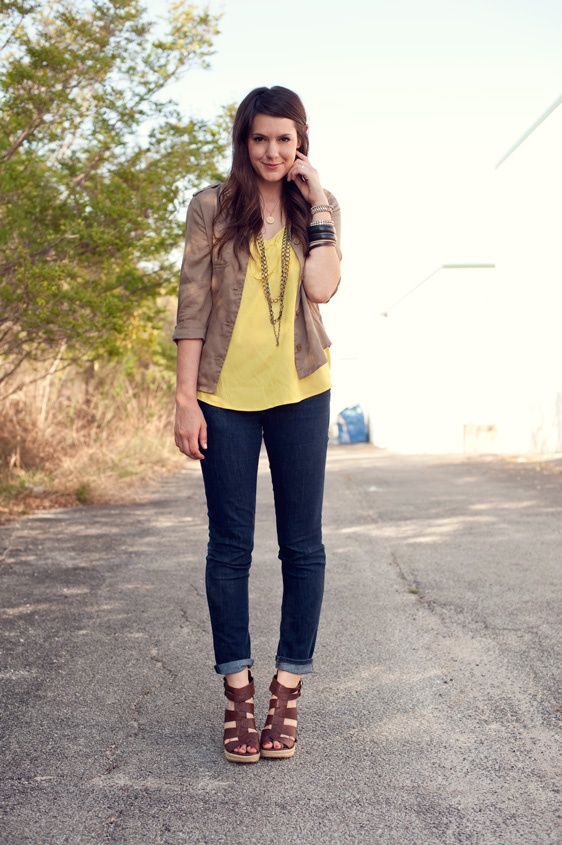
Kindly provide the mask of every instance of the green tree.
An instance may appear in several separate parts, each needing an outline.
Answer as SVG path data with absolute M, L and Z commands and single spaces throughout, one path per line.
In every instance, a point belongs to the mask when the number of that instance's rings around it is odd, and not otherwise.
M 0 0 L 0 108 L 0 380 L 5 395 L 15 388 L 23 362 L 34 364 L 39 372 L 52 371 L 55 362 L 73 362 L 118 354 L 127 342 L 131 326 L 140 320 L 150 327 L 157 321 L 157 299 L 176 285 L 177 261 L 172 251 L 181 245 L 182 215 L 190 189 L 219 177 L 227 148 L 228 110 L 212 122 L 185 119 L 165 94 L 166 86 L 194 66 L 206 66 L 219 20 L 207 7 L 196 7 L 180 0 L 170 4 L 164 24 L 149 20 L 139 0 L 59 0 L 43 2 Z

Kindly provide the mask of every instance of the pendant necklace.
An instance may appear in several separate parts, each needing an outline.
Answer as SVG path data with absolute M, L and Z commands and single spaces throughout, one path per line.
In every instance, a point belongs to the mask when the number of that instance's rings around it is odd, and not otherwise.
M 285 290 L 288 277 L 290 258 L 290 225 L 288 224 L 284 227 L 281 251 L 281 273 L 280 292 L 278 297 L 272 299 L 269 283 L 269 273 L 264 242 L 261 233 L 257 236 L 256 241 L 260 257 L 261 266 L 262 284 L 265 297 L 268 305 L 270 322 L 273 327 L 274 334 L 277 346 L 279 346 L 280 329 L 283 312 Z M 273 306 L 277 304 L 279 307 L 278 316 L 274 317 Z
M 273 224 L 275 221 L 274 213 L 276 210 L 278 206 L 280 201 L 280 196 L 271 212 L 267 212 L 267 210 L 265 207 L 265 202 L 264 205 L 264 212 L 267 216 L 265 218 L 265 222 L 269 224 Z

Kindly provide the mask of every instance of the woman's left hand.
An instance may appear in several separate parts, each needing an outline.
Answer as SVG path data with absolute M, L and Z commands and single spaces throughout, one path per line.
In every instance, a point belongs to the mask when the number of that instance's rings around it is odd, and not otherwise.
M 299 189 L 305 198 L 311 205 L 322 204 L 327 204 L 327 198 L 320 181 L 318 173 L 311 164 L 307 156 L 297 150 L 296 154 L 297 158 L 288 173 L 286 177 L 288 181 L 293 181 Z

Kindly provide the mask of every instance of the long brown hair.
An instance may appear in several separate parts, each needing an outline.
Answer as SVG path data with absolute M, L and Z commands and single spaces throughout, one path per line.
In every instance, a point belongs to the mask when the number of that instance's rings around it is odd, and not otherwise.
M 215 243 L 219 253 L 226 242 L 232 241 L 235 255 L 238 259 L 241 249 L 248 250 L 251 237 L 259 234 L 263 226 L 262 211 L 256 175 L 249 158 L 248 141 L 254 118 L 259 114 L 291 119 L 294 123 L 297 133 L 300 152 L 308 154 L 308 141 L 306 113 L 302 102 L 296 93 L 281 86 L 255 88 L 247 95 L 238 107 L 233 126 L 232 139 L 233 159 L 230 174 L 221 195 L 215 220 L 223 224 L 220 238 Z M 291 224 L 292 230 L 304 246 L 308 244 L 307 228 L 310 215 L 310 208 L 295 183 L 282 180 L 282 201 L 287 221 Z

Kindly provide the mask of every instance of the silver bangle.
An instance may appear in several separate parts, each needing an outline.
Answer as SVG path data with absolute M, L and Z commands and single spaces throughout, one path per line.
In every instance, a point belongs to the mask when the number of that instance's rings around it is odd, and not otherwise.
M 331 226 L 335 228 L 335 223 L 331 220 L 316 220 L 318 221 L 313 221 L 309 224 L 309 228 L 318 226 L 322 225 L 326 225 Z
M 333 209 L 330 205 L 316 205 L 311 207 L 310 212 L 312 216 L 316 213 L 321 212 L 328 212 L 332 213 Z

